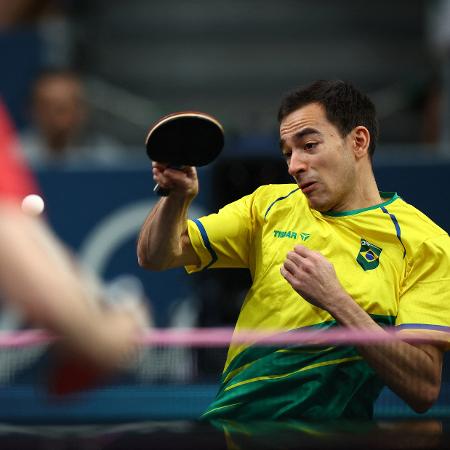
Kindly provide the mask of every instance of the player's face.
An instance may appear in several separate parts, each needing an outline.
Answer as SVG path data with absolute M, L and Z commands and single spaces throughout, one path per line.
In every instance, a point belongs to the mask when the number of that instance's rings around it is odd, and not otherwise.
M 343 138 L 336 127 L 327 120 L 324 108 L 319 103 L 313 103 L 296 110 L 284 118 L 280 125 L 280 144 L 282 152 L 288 165 L 288 172 L 295 180 L 307 198 L 311 207 L 319 211 L 343 211 L 352 209 L 352 199 L 355 189 L 356 169 L 350 134 Z

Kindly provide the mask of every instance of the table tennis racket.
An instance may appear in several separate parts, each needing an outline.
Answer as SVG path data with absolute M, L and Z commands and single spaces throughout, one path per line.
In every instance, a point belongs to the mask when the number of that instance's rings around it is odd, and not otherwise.
M 72 353 L 66 354 L 66 350 L 57 347 L 46 371 L 46 385 L 48 394 L 55 398 L 60 397 L 60 398 L 80 393 L 94 389 L 100 386 L 112 378 L 112 374 L 97 366 L 84 358 Z
M 151 160 L 162 163 L 166 163 L 175 168 L 186 166 L 204 166 L 213 161 L 222 151 L 224 144 L 224 133 L 222 125 L 212 116 L 206 113 L 191 111 L 183 111 L 174 113 L 163 117 L 150 128 L 145 141 L 147 155 Z M 154 191 L 161 196 L 168 196 L 170 191 L 156 185 Z

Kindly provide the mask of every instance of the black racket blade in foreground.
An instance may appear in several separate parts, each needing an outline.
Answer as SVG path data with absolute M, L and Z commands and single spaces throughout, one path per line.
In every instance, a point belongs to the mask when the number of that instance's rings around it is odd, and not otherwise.
M 224 144 L 224 134 L 222 126 L 214 117 L 202 112 L 186 111 L 171 114 L 162 118 L 151 127 L 146 139 L 146 149 L 148 157 L 154 161 L 168 164 L 173 167 L 190 166 L 204 166 L 213 161 L 222 151 Z M 160 195 L 168 195 L 169 191 L 162 189 L 157 185 L 154 190 Z

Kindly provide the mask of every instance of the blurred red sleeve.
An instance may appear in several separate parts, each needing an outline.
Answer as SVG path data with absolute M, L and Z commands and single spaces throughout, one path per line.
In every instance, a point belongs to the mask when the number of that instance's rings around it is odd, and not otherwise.
M 10 201 L 21 202 L 26 195 L 40 192 L 37 183 L 28 166 L 21 152 L 20 144 L 15 129 L 5 106 L 0 97 L 0 201 L 8 200 Z

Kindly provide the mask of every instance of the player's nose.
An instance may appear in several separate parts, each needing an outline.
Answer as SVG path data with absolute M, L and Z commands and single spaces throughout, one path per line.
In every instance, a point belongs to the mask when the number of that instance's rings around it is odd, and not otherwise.
M 308 167 L 308 162 L 306 158 L 299 152 L 293 151 L 289 162 L 288 168 L 288 172 L 291 176 L 295 178 L 299 174 L 304 172 L 307 171 Z

